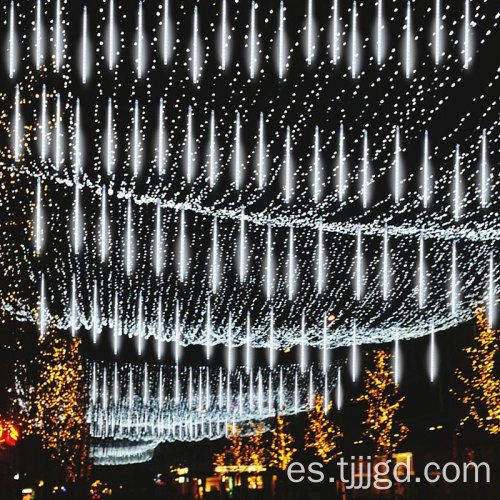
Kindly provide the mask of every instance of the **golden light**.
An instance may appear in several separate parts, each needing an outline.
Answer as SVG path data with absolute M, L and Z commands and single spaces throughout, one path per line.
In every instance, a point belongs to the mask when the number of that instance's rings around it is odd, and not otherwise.
M 330 323 L 334 322 L 336 319 L 336 318 L 335 314 L 331 313 L 330 312 L 327 316 L 327 321 Z

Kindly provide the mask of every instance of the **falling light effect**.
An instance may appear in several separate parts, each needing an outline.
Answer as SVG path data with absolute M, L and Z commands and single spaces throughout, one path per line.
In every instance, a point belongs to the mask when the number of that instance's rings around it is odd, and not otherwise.
M 131 199 L 129 198 L 127 202 L 127 209 L 126 232 L 126 242 L 125 240 L 126 247 L 125 251 L 126 253 L 125 257 L 126 273 L 129 278 L 132 272 L 132 247 L 133 243 L 132 238 L 132 210 Z
M 36 15 L 36 22 L 35 26 L 36 38 L 35 45 L 36 43 L 35 52 L 35 58 L 36 68 L 38 71 L 41 67 L 42 61 L 42 18 L 41 20 L 42 13 L 41 0 L 37 0 Z
M 111 176 L 111 173 L 114 169 L 114 156 L 113 152 L 114 148 L 113 141 L 113 133 L 114 129 L 113 122 L 113 107 L 112 100 L 111 98 L 108 99 L 107 116 L 107 122 L 106 145 L 106 160 L 107 174 Z
M 56 119 L 55 128 L 55 160 L 54 164 L 57 171 L 60 169 L 60 165 L 62 160 L 61 156 L 61 152 L 62 146 L 61 147 L 62 133 L 61 129 L 62 125 L 61 108 L 60 99 L 60 95 L 61 94 L 57 93 L 56 100 L 56 112 L 55 121 Z
M 211 112 L 210 125 L 210 129 L 209 164 L 209 183 L 211 190 L 214 187 L 216 178 L 216 155 L 215 132 L 215 114 L 213 110 Z
M 434 50 L 434 55 L 435 63 L 437 66 L 440 62 L 441 56 L 441 26 L 442 28 L 441 21 L 441 0 L 435 0 L 435 30 L 434 37 L 435 35 Z
M 383 293 L 383 300 L 387 300 L 389 295 L 389 246 L 388 235 L 387 222 L 384 226 L 383 243 L 383 253 L 382 262 L 383 270 L 382 268 L 383 277 L 382 281 Z
M 162 229 L 161 206 L 161 202 L 158 198 L 157 202 L 156 219 L 156 234 L 155 257 L 155 268 L 157 277 L 160 275 L 162 267 L 162 255 L 161 251 L 162 245 Z
M 429 141 L 428 132 L 426 129 L 424 139 L 424 153 L 423 176 L 423 206 L 426 210 L 428 207 L 430 195 L 429 194 L 429 184 L 430 168 L 429 163 L 430 159 L 429 146 Z
M 77 294 L 76 287 L 76 277 L 73 273 L 72 279 L 71 298 L 71 302 L 70 306 L 71 310 L 71 331 L 72 337 L 76 337 L 77 321 L 77 303 L 76 292 Z
M 464 68 L 467 69 L 469 68 L 469 64 L 471 59 L 470 54 L 470 30 L 471 26 L 470 17 L 470 0 L 465 0 L 464 11 L 464 46 L 463 50 L 464 54 Z
M 303 375 L 306 365 L 306 344 L 307 342 L 306 335 L 305 312 L 306 311 L 302 311 L 301 318 L 301 332 L 300 355 L 300 370 Z
M 88 32 L 87 34 L 88 29 L 87 24 L 88 26 L 87 13 L 87 6 L 83 6 L 82 25 L 82 51 L 81 55 L 82 59 L 81 65 L 82 64 L 81 70 L 82 74 L 82 83 L 85 84 L 87 83 L 88 73 Z
M 489 176 L 488 172 L 487 153 L 487 143 L 486 130 L 483 130 L 481 140 L 481 203 L 481 208 L 486 208 L 488 200 L 488 180 Z
M 80 203 L 80 187 L 77 179 L 75 184 L 74 201 L 74 251 L 75 255 L 79 254 L 81 242 L 81 226 Z
M 188 109 L 187 126 L 186 149 L 186 179 L 189 184 L 192 180 L 193 160 L 193 141 L 192 120 L 193 122 L 192 113 L 192 108 L 190 105 Z
M 169 49 L 168 51 L 169 37 L 169 0 L 164 0 L 163 13 L 163 61 L 164 65 L 168 65 Z
M 353 333 L 352 337 L 351 358 L 351 371 L 352 383 L 356 382 L 356 379 L 358 371 L 358 349 L 356 336 L 357 334 L 357 326 L 355 318 L 353 321 Z
M 193 31 L 192 54 L 192 80 L 194 84 L 198 83 L 200 69 L 198 49 L 198 9 L 195 5 L 193 16 Z
M 288 267 L 288 296 L 289 300 L 293 300 L 294 288 L 294 271 L 295 267 L 294 258 L 294 230 L 293 223 L 290 223 L 289 230 L 289 244 Z
M 279 376 L 279 408 L 280 412 L 282 412 L 284 408 L 283 380 L 283 369 L 284 368 L 280 367 Z
M 256 23 L 255 14 L 256 6 L 254 1 L 252 1 L 251 8 L 250 33 L 249 50 L 250 48 L 250 65 L 249 63 L 250 78 L 254 79 L 256 68 Z
M 279 78 L 282 79 L 284 75 L 285 64 L 284 57 L 284 35 L 285 37 L 284 28 L 284 10 L 283 1 L 280 2 L 279 19 L 279 27 L 278 58 Z
M 212 331 L 211 308 L 211 302 L 210 297 L 207 298 L 206 317 L 206 357 L 207 361 L 210 360 L 211 352 L 211 343 Z
M 139 292 L 138 312 L 137 327 L 137 347 L 138 355 L 141 356 L 143 350 L 144 332 L 143 309 L 143 301 L 142 292 Z
M 176 300 L 175 311 L 175 332 L 174 349 L 175 363 L 178 367 L 180 356 L 180 311 L 179 300 Z
M 326 374 L 328 369 L 328 353 L 327 346 L 328 348 L 327 339 L 327 313 L 324 313 L 323 316 L 323 350 L 322 348 L 323 354 L 322 365 L 323 369 L 323 373 Z
M 186 246 L 185 223 L 185 219 L 184 206 L 181 206 L 180 217 L 180 229 L 179 227 L 180 235 L 180 240 L 179 273 L 179 280 L 182 284 L 184 282 L 186 275 Z
M 44 83 L 42 86 L 42 107 L 40 128 L 41 138 L 40 136 L 41 146 L 41 159 L 43 163 L 46 159 L 47 153 L 47 90 Z
M 264 151 L 265 147 L 264 140 L 265 142 L 264 135 L 264 116 L 261 111 L 259 121 L 259 130 L 258 153 L 258 185 L 259 189 L 263 189 L 264 181 Z
M 362 276 L 362 235 L 361 226 L 362 225 L 358 224 L 358 228 L 356 242 L 356 300 L 361 300 Z
M 316 204 L 319 200 L 320 192 L 320 174 L 319 169 L 320 171 L 319 158 L 319 130 L 318 126 L 315 127 L 314 146 L 314 157 L 313 172 L 314 178 L 313 182 L 314 196 L 314 200 Z
M 383 22 L 383 0 L 377 0 L 377 42 L 376 46 L 377 52 L 377 64 L 381 66 L 383 59 L 383 31 L 384 27 Z
M 111 72 L 113 70 L 115 57 L 115 36 L 114 29 L 115 31 L 114 24 L 114 0 L 109 0 L 108 23 L 108 68 Z
M 236 111 L 235 127 L 234 148 L 234 171 L 235 187 L 238 191 L 240 189 L 241 177 L 241 151 L 240 132 L 241 128 L 240 123 L 240 115 L 239 111 Z
M 339 29 L 338 0 L 334 0 L 333 11 L 333 32 L 332 36 L 333 38 L 332 43 L 333 51 L 332 56 L 332 60 L 333 64 L 337 64 L 339 57 Z
M 364 131 L 363 150 L 363 158 L 362 181 L 362 198 L 363 208 L 366 209 L 368 204 L 368 178 L 369 174 L 368 170 L 369 168 L 368 145 L 368 134 L 366 130 Z
M 356 78 L 358 75 L 358 67 L 357 63 L 358 55 L 357 25 L 357 2 L 354 0 L 352 10 L 352 38 L 351 69 L 351 74 L 352 78 Z
M 228 378 L 231 374 L 233 362 L 232 359 L 232 348 L 233 350 L 232 341 L 232 315 L 230 311 L 229 314 L 228 318 L 227 337 L 227 348 L 226 346 L 227 354 L 227 366 Z
M 461 163 L 460 148 L 457 143 L 455 153 L 455 167 L 454 182 L 455 186 L 454 193 L 454 221 L 458 222 L 460 215 L 460 202 L 461 204 L 460 195 L 461 195 L 460 190 L 460 161 Z
M 226 0 L 222 0 L 221 11 L 222 9 L 221 20 L 221 69 L 224 70 L 226 69 L 227 59 L 227 29 L 226 25 L 227 21 L 227 7 Z
M 431 383 L 435 381 L 437 370 L 436 355 L 435 332 L 434 325 L 434 321 L 431 321 L 430 345 L 430 372 L 429 374 Z
M 81 152 L 81 133 L 80 126 L 81 128 L 80 119 L 80 100 L 81 99 L 77 98 L 75 104 L 75 115 L 74 138 L 74 172 L 75 182 L 79 182 L 78 181 L 80 174 Z
M 344 130 L 343 123 L 340 124 L 339 141 L 339 149 L 338 156 L 339 160 L 338 167 L 338 193 L 339 201 L 342 202 L 344 198 L 344 191 L 345 187 L 344 182 L 344 164 L 345 160 L 344 145 Z
M 313 35 L 313 21 L 314 23 L 313 14 L 313 0 L 308 0 L 307 15 L 307 26 L 306 30 L 307 40 L 307 58 L 306 60 L 308 65 L 312 65 L 312 60 L 314 56 Z
M 291 145 L 290 128 L 288 125 L 286 131 L 285 156 L 285 202 L 288 203 L 290 202 L 291 194 L 291 151 Z
M 328 380 L 328 375 L 326 371 L 324 374 L 324 381 L 323 385 L 324 385 L 323 406 L 325 414 L 327 414 L 329 410 L 329 401 Z
M 270 311 L 269 342 L 269 367 L 271 370 L 274 366 L 274 309 L 271 305 Z
M 114 308 L 113 331 L 113 353 L 116 357 L 118 353 L 118 338 L 120 333 L 119 312 L 119 300 L 118 293 L 119 292 L 115 291 L 114 298 Z
M 266 297 L 268 301 L 271 299 L 272 291 L 272 228 L 271 224 L 268 224 L 267 233 L 266 258 Z
M 324 268 L 325 264 L 324 260 L 323 237 L 323 220 L 320 216 L 318 227 L 318 260 L 317 283 L 317 289 L 318 293 L 322 293 L 324 286 Z
M 101 246 L 100 250 L 101 256 L 101 263 L 105 262 L 107 254 L 107 236 L 106 238 L 107 230 L 107 219 L 106 215 L 107 199 L 107 193 L 106 186 L 107 185 L 103 184 L 101 190 L 101 231 L 100 240 Z
M 411 43 L 412 35 L 411 12 L 411 4 L 410 0 L 408 0 L 407 4 L 406 23 L 406 43 L 405 41 L 406 50 L 405 48 L 406 54 L 405 56 L 406 62 L 405 66 L 406 78 L 410 78 L 412 70 L 412 41 Z
M 489 260 L 489 268 L 488 291 L 488 324 L 490 329 L 494 328 L 493 327 L 494 321 L 494 313 L 495 291 L 494 266 L 494 256 L 493 251 L 490 251 Z
M 240 238 L 239 245 L 239 273 L 240 283 L 244 283 L 246 271 L 245 258 L 245 209 L 242 205 L 241 209 L 240 224 L 240 229 L 239 234 Z
M 454 239 L 452 246 L 452 258 L 451 281 L 451 313 L 454 318 L 457 314 L 457 263 L 456 246 L 456 242 Z
M 10 4 L 9 27 L 9 78 L 12 79 L 16 70 L 15 63 L 15 52 L 14 54 L 15 48 L 15 5 L 13 0 L 12 0 Z
M 163 98 L 160 98 L 159 102 L 158 117 L 158 154 L 157 159 L 158 175 L 161 176 L 164 174 L 165 156 L 165 137 L 164 121 Z
M 94 280 L 93 285 L 93 295 L 92 318 L 92 328 L 93 338 L 93 342 L 95 345 L 97 341 L 98 329 L 98 289 L 97 282 L 98 281 Z
M 252 345 L 251 340 L 251 320 L 250 313 L 248 310 L 247 314 L 246 329 L 246 359 L 245 364 L 246 372 L 248 373 L 252 371 L 251 349 Z M 253 401 L 253 398 L 250 398 L 250 401 Z
M 134 111 L 133 134 L 133 173 L 134 177 L 138 177 L 140 159 L 139 155 L 140 143 L 140 119 L 139 104 L 137 99 L 135 99 L 134 104 Z
M 41 240 L 42 226 L 41 228 L 42 222 L 42 217 L 41 213 L 42 209 L 41 181 L 39 176 L 37 179 L 36 201 L 35 224 L 35 250 L 37 255 L 41 255 L 41 246 L 42 242 Z
M 142 78 L 143 60 L 144 55 L 143 54 L 143 20 L 142 1 L 139 1 L 138 8 L 137 34 L 137 78 L 140 79 Z
M 337 408 L 340 412 L 342 405 L 342 395 L 341 376 L 341 371 L 340 366 L 337 370 Z
M 399 337 L 399 328 L 396 328 L 395 336 L 394 357 L 394 381 L 396 385 L 399 385 L 401 378 L 400 354 Z
M 424 234 L 422 230 L 419 237 L 419 282 L 418 289 L 419 307 L 423 309 L 425 302 L 425 264 L 424 241 Z
M 213 220 L 212 231 L 212 293 L 217 293 L 218 277 L 218 258 L 217 254 L 218 244 L 218 221 L 216 216 Z
M 39 317 L 40 336 L 42 337 L 45 335 L 46 323 L 45 308 L 46 310 L 45 297 L 45 277 L 44 273 L 41 274 L 40 291 Z
M 400 130 L 399 126 L 396 126 L 395 131 L 395 135 L 394 172 L 394 195 L 395 203 L 399 205 L 400 199 L 400 195 L 401 173 L 401 161 L 400 154 L 401 156 L 400 141 Z

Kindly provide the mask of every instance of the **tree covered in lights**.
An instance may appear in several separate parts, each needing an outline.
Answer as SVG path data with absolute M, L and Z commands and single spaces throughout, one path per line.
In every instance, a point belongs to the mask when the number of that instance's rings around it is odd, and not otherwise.
M 24 426 L 26 435 L 38 436 L 43 447 L 65 472 L 66 480 L 72 482 L 87 477 L 90 470 L 88 447 L 89 430 L 85 418 L 86 388 L 84 378 L 85 374 L 79 349 L 82 340 L 74 338 L 67 338 L 53 328 L 49 328 L 46 334 L 39 339 L 39 353 L 36 361 L 37 367 L 36 379 L 31 394 L 30 405 Z
M 307 412 L 308 421 L 308 425 L 306 429 L 305 440 L 305 448 L 310 450 L 326 464 L 341 454 L 340 448 L 338 442 L 343 435 L 339 427 L 330 421 L 326 414 L 324 400 L 321 395 L 316 394 L 313 407 Z M 332 406 L 331 400 L 327 408 L 328 412 Z
M 467 409 L 467 414 L 461 421 L 462 426 L 467 420 L 472 419 L 478 427 L 493 435 L 500 434 L 500 381 L 495 375 L 495 357 L 499 350 L 499 332 L 490 328 L 489 322 L 485 314 L 485 310 L 481 308 L 475 311 L 476 329 L 475 346 L 464 349 L 470 362 L 471 369 L 469 375 L 457 368 L 456 374 L 463 387 L 462 391 L 456 395 L 460 402 L 464 404 Z
M 275 467 L 282 470 L 286 470 L 288 466 L 293 460 L 293 456 L 297 450 L 294 446 L 294 440 L 291 434 L 286 431 L 287 423 L 283 415 L 278 415 L 276 419 L 276 428 L 272 431 L 273 437 L 269 450 L 270 460 L 269 462 L 270 466 Z
M 228 465 L 236 471 L 241 470 L 245 464 L 246 460 L 246 454 L 245 447 L 241 433 L 241 429 L 236 425 L 228 425 L 228 434 L 227 438 L 229 442 L 224 448 L 222 452 L 214 454 L 214 461 L 213 461 L 216 472 L 223 474 L 223 471 Z
M 355 400 L 366 405 L 363 423 L 364 429 L 363 436 L 374 444 L 378 455 L 389 455 L 395 452 L 400 442 L 405 439 L 409 431 L 407 426 L 398 421 L 397 416 L 402 407 L 405 396 L 398 395 L 398 386 L 394 381 L 392 367 L 390 361 L 392 355 L 381 349 L 376 349 L 373 353 L 373 369 L 366 367 L 364 379 L 364 393 Z
M 242 435 L 241 428 L 235 425 L 228 426 L 228 434 L 227 438 L 229 442 L 224 448 L 222 452 L 214 454 L 213 461 L 216 473 L 223 474 L 228 472 L 232 472 L 238 475 L 243 472 L 249 472 L 253 473 L 260 472 L 266 469 L 267 454 L 263 436 L 265 430 L 262 423 L 255 424 L 251 423 L 251 433 L 246 437 Z

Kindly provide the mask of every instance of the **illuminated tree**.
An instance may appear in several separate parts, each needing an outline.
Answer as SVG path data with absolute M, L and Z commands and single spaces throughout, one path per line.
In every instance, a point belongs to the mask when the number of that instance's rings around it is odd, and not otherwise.
M 245 448 L 245 459 L 246 463 L 250 468 L 252 472 L 258 472 L 265 470 L 266 456 L 266 451 L 263 440 L 264 427 L 262 423 L 255 424 L 251 423 L 252 431 L 248 438 Z
M 236 426 L 229 425 L 227 438 L 229 442 L 229 444 L 225 446 L 222 452 L 214 454 L 214 462 L 215 471 L 220 474 L 223 475 L 225 470 L 228 466 L 232 468 L 236 471 L 241 470 L 245 462 L 245 448 L 242 436 L 241 435 L 241 430 Z
M 282 415 L 277 415 L 276 429 L 272 431 L 273 435 L 273 440 L 272 440 L 269 452 L 270 456 L 270 465 L 285 471 L 291 462 L 292 462 L 293 456 L 297 450 L 293 445 L 294 444 L 294 440 L 291 434 L 287 433 L 285 429 L 288 424 Z
M 409 431 L 408 427 L 399 422 L 396 417 L 401 408 L 405 397 L 398 394 L 398 387 L 393 380 L 393 372 L 390 362 L 391 354 L 379 349 L 373 352 L 373 371 L 366 367 L 364 381 L 365 393 L 358 397 L 355 401 L 367 403 L 363 424 L 365 428 L 363 435 L 375 444 L 377 455 L 388 455 L 395 452 L 399 443 L 405 439 Z
M 463 391 L 459 394 L 455 394 L 461 403 L 467 407 L 467 414 L 461 421 L 462 426 L 470 417 L 479 428 L 493 435 L 500 434 L 500 381 L 495 375 L 495 358 L 499 349 L 498 341 L 499 337 L 498 331 L 490 328 L 484 309 L 477 309 L 475 313 L 477 335 L 475 337 L 476 346 L 464 349 L 471 364 L 472 375 L 468 376 L 462 371 L 457 368 L 456 373 L 459 380 L 463 385 Z
M 342 436 L 340 429 L 336 426 L 327 418 L 324 406 L 323 398 L 320 394 L 316 394 L 314 405 L 307 415 L 308 419 L 308 425 L 305 436 L 305 449 L 311 448 L 314 452 L 325 464 L 329 462 L 341 453 L 337 442 Z M 331 409 L 332 403 L 330 402 L 327 410 Z
M 39 355 L 37 361 L 37 380 L 32 393 L 31 407 L 25 423 L 25 434 L 39 436 L 43 446 L 63 469 L 67 480 L 72 482 L 88 476 L 89 470 L 88 444 L 89 430 L 85 418 L 85 409 L 86 387 L 84 381 L 84 371 L 79 350 L 81 339 L 69 339 L 50 327 L 46 334 L 39 339 Z

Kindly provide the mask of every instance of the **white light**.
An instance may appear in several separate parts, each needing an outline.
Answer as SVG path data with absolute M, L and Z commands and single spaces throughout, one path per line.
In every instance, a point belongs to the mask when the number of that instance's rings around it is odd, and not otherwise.
M 278 48 L 279 52 L 279 79 L 283 78 L 284 74 L 284 16 L 284 10 L 283 1 L 280 2 L 279 19 L 279 44 Z
M 425 264 L 424 241 L 424 234 L 422 230 L 419 239 L 419 307 L 423 309 L 425 302 Z
M 250 33 L 250 78 L 254 78 L 255 74 L 256 58 L 255 54 L 256 48 L 255 43 L 256 45 L 256 28 L 255 11 L 256 7 L 254 1 L 252 1 L 251 8 Z
M 441 33 L 440 35 L 441 27 L 441 0 L 435 0 L 435 31 L 434 35 L 435 37 L 435 42 L 434 46 L 435 50 L 434 55 L 436 65 L 439 64 L 441 56 Z
M 267 242 L 266 265 L 266 296 L 267 300 L 271 300 L 272 288 L 272 228 L 271 224 L 268 224 L 267 233 Z
M 142 78 L 143 54 L 143 18 L 142 5 L 142 1 L 140 1 L 138 7 L 138 14 L 137 37 L 137 74 L 138 80 Z
M 9 30 L 9 78 L 13 78 L 14 74 L 16 70 L 15 65 L 15 53 L 14 55 L 15 47 L 15 5 L 13 0 L 12 0 L 10 4 Z
M 357 238 L 356 243 L 356 298 L 358 301 L 361 300 L 362 275 L 362 237 L 361 226 L 362 225 L 358 224 Z
M 87 55 L 88 50 L 87 43 L 88 45 L 87 28 L 87 8 L 85 5 L 83 8 L 82 31 L 82 55 L 81 53 L 82 59 L 82 83 L 85 84 L 87 83 L 88 71 L 88 53 Z
M 428 208 L 429 198 L 429 175 L 430 177 L 429 164 L 430 157 L 429 148 L 429 143 L 428 132 L 426 129 L 424 139 L 424 153 L 423 176 L 423 204 L 424 208 Z
M 455 185 L 454 194 L 454 218 L 457 223 L 460 217 L 460 201 L 461 203 L 460 197 L 461 193 L 460 192 L 460 163 L 461 159 L 460 152 L 460 148 L 457 143 L 455 154 L 455 168 L 454 181 Z
M 109 0 L 108 25 L 109 34 L 108 43 L 108 69 L 111 71 L 113 68 L 115 55 L 114 40 L 114 0 Z
M 192 80 L 194 84 L 198 83 L 200 68 L 198 57 L 198 11 L 197 6 L 195 6 L 193 16 L 193 34 L 192 57 Z
M 218 243 L 218 221 L 216 216 L 213 220 L 212 235 L 212 293 L 217 293 L 218 277 L 218 259 L 217 255 Z
M 400 165 L 400 131 L 399 126 L 396 126 L 395 131 L 395 149 L 394 172 L 394 193 L 395 203 L 399 205 L 400 199 L 400 186 L 401 182 L 400 171 L 401 166 Z
M 294 232 L 293 223 L 291 223 L 289 227 L 289 240 L 288 271 L 288 296 L 289 300 L 292 300 L 294 292 L 294 266 L 295 268 L 294 259 Z

